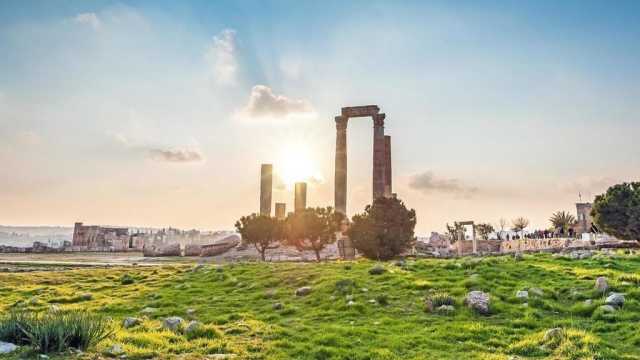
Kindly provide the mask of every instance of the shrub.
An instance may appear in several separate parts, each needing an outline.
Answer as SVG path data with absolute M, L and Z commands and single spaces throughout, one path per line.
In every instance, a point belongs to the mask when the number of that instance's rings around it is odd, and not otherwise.
M 425 305 L 427 311 L 432 311 L 437 308 L 444 305 L 448 305 L 452 306 L 455 305 L 455 298 L 449 294 L 445 292 L 436 292 L 429 295 L 425 298 Z
M 342 279 L 335 282 L 335 290 L 340 293 L 343 294 L 351 293 L 355 288 L 356 287 L 356 283 L 354 280 L 350 279 Z
M 40 352 L 46 353 L 63 351 L 71 347 L 84 350 L 98 343 L 113 333 L 109 321 L 102 317 L 79 310 L 73 311 L 53 311 L 38 314 L 34 313 L 20 314 L 12 313 L 0 318 L 0 336 L 3 341 L 9 341 L 32 346 Z
M 127 285 L 132 284 L 136 281 L 135 280 L 132 276 L 128 274 L 124 274 L 121 278 L 120 281 L 122 285 Z
M 377 295 L 375 299 L 378 304 L 381 305 L 385 306 L 389 304 L 389 301 L 387 295 L 383 294 L 379 294 L 381 295 Z
M 379 265 L 376 265 L 370 269 L 369 272 L 370 275 L 380 275 L 386 272 L 386 270 L 383 266 Z
M 186 333 L 185 336 L 188 340 L 191 340 L 199 338 L 214 339 L 220 338 L 223 336 L 221 331 L 213 325 L 209 324 L 204 324 L 196 327 L 191 331 Z

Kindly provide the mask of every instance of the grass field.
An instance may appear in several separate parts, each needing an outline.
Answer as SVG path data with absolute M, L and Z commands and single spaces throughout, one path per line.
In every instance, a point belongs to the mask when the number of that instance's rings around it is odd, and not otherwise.
M 511 359 L 519 358 L 578 359 L 640 359 L 640 256 L 619 254 L 615 255 L 598 254 L 589 259 L 572 260 L 544 254 L 528 255 L 518 261 L 512 257 L 407 260 L 404 264 L 392 262 L 380 264 L 387 270 L 379 276 L 368 273 L 377 264 L 369 261 L 313 263 L 252 263 L 199 266 L 188 265 L 69 269 L 58 268 L 30 273 L 0 273 L 0 311 L 44 311 L 51 307 L 78 308 L 112 317 L 115 334 L 88 352 L 81 354 L 61 354 L 50 358 L 98 358 L 114 344 L 120 344 L 129 359 L 154 358 L 202 359 L 206 354 L 235 354 L 238 359 Z M 595 278 L 606 276 L 612 291 L 625 293 L 626 302 L 622 308 L 612 313 L 601 311 L 605 296 L 594 289 Z M 178 315 L 186 320 L 196 319 L 206 325 L 201 333 L 190 337 L 161 328 L 162 318 Z M 477 314 L 463 306 L 463 299 L 469 290 L 483 290 L 491 295 L 490 315 Z M 425 311 L 424 298 L 436 293 L 448 295 L 455 303 L 455 312 L 444 314 Z M 515 297 L 517 290 L 542 288 L 542 295 L 523 300 Z M 127 316 L 141 317 L 141 325 L 126 329 L 122 328 L 122 320 Z M 560 336 L 544 338 L 545 331 L 555 327 L 563 328 Z M 1 359 L 33 356 L 28 348 Z M 307 296 L 295 296 L 296 289 L 305 286 L 313 288 Z M 134 278 L 131 284 L 122 284 L 124 275 Z M 144 308 L 152 308 L 147 315 L 141 315 Z

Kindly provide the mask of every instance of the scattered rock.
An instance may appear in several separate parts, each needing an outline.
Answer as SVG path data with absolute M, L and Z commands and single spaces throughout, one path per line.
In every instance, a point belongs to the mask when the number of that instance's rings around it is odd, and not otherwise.
M 442 305 L 437 308 L 436 311 L 440 313 L 450 313 L 455 311 L 455 307 L 451 305 Z
M 157 310 L 156 308 L 148 307 L 144 307 L 146 308 L 142 309 L 140 313 L 144 315 L 151 315 L 157 312 Z
M 371 304 L 377 304 L 377 301 L 375 299 L 371 299 L 367 301 Z
M 467 295 L 464 301 L 467 306 L 471 309 L 476 311 L 481 314 L 489 314 L 489 309 L 490 299 L 489 295 L 481 291 L 470 291 Z
M 184 321 L 181 317 L 175 316 L 174 316 L 164 319 L 162 326 L 164 328 L 175 332 L 179 330 L 180 326 L 183 322 Z
M 352 295 L 346 295 L 346 301 L 352 301 L 354 300 L 354 296 Z
M 368 289 L 366 288 L 362 288 L 361 291 L 364 292 L 368 292 Z
M 619 293 L 612 293 L 606 298 L 605 303 L 606 305 L 610 305 L 616 307 L 622 307 L 624 303 L 625 299 L 623 294 Z
M 598 291 L 603 293 L 607 291 L 609 287 L 607 280 L 605 277 L 599 277 L 596 279 L 595 286 L 595 287 Z
M 553 328 L 546 331 L 542 341 L 546 342 L 554 339 L 561 338 L 564 334 L 563 329 L 561 328 Z
M 36 305 L 40 302 L 39 301 L 36 297 L 32 297 L 28 300 L 28 304 L 31 305 Z
M 49 356 L 45 354 L 40 354 L 38 357 L 38 359 L 45 360 L 49 359 Z
M 593 304 L 593 300 L 591 299 L 586 299 L 584 302 L 585 305 L 591 305 Z
M 611 313 L 615 312 L 616 308 L 610 305 L 603 305 L 598 308 L 603 312 L 607 313 Z
M 279 303 L 274 303 L 272 307 L 274 311 L 275 310 L 281 310 L 285 307 L 284 306 L 283 304 L 278 302 Z
M 348 301 L 347 306 L 352 306 L 356 304 L 356 302 L 354 301 Z
M 521 299 L 527 299 L 529 298 L 529 294 L 528 291 L 524 290 L 519 290 L 521 291 L 517 291 L 516 296 L 516 298 Z
M 85 293 L 79 296 L 82 301 L 88 301 L 93 299 L 93 295 L 90 293 Z
M 534 295 L 532 296 L 542 297 L 544 296 L 544 292 L 541 288 L 535 287 L 533 288 L 531 288 L 528 290 L 529 294 Z
M 379 265 L 376 265 L 370 269 L 369 272 L 370 275 L 380 275 L 386 272 L 386 270 L 383 266 Z
M 0 341 L 0 354 L 7 354 L 13 352 L 18 349 L 18 346 L 14 344 Z
M 128 317 L 123 320 L 123 327 L 126 329 L 136 326 L 139 324 L 140 324 L 140 319 L 133 317 Z
M 576 251 L 572 251 L 569 255 L 570 258 L 575 260 L 580 259 L 585 259 L 590 258 L 593 254 L 591 251 L 587 250 L 574 250 Z
M 516 261 L 520 261 L 523 260 L 523 254 L 521 252 L 518 252 L 514 253 L 514 258 Z
M 295 291 L 295 295 L 298 296 L 305 296 L 309 294 L 312 290 L 312 288 L 308 286 L 303 287 L 299 288 Z
M 193 316 L 195 313 L 196 312 L 195 309 L 191 308 L 190 308 L 186 310 L 186 314 L 189 316 Z
M 119 344 L 114 344 L 105 350 L 105 354 L 111 356 L 115 356 L 113 357 L 119 356 L 124 354 L 124 351 L 121 345 Z
M 406 264 L 405 260 L 403 259 L 399 260 L 398 260 L 394 262 L 394 265 L 400 267 L 404 267 Z
M 202 326 L 202 323 L 201 323 L 197 321 L 190 321 L 186 327 L 184 331 L 184 334 L 187 335 L 193 334 L 197 332 Z

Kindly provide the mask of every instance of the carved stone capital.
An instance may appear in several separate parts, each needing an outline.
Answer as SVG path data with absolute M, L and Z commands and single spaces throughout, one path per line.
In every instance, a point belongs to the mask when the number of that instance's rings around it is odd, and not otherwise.
M 337 116 L 335 117 L 336 127 L 337 131 L 346 131 L 348 122 L 348 117 L 341 116 Z
M 382 113 L 375 116 L 373 116 L 374 126 L 377 127 L 384 127 L 384 121 L 386 117 L 387 116 L 383 113 Z

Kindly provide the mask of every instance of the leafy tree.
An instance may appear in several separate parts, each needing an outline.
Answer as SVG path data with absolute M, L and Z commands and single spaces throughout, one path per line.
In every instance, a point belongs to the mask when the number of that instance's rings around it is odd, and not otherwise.
M 402 201 L 396 198 L 377 198 L 372 205 L 367 205 L 363 213 L 352 216 L 352 223 L 346 233 L 352 241 L 355 248 L 361 252 L 366 257 L 373 259 L 386 260 L 398 255 L 412 246 L 415 242 L 414 230 L 416 223 L 416 214 L 414 209 L 408 210 Z
M 512 219 L 513 231 L 522 233 L 525 228 L 529 225 L 529 220 L 523 217 L 519 217 L 513 220 Z
M 616 184 L 608 189 L 605 194 L 596 196 L 591 215 L 598 229 L 616 237 L 620 239 L 629 240 L 640 240 L 640 182 Z
M 448 223 L 446 224 L 447 234 L 449 234 L 451 243 L 453 243 L 461 238 L 463 240 L 464 240 L 464 236 L 465 230 L 464 225 L 461 224 L 455 221 L 453 226 L 450 226 Z
M 294 246 L 300 251 L 310 250 L 314 251 L 317 260 L 320 261 L 320 252 L 328 245 L 336 241 L 336 233 L 339 229 L 341 223 L 344 218 L 343 214 L 334 212 L 331 207 L 322 208 L 309 208 L 289 215 L 286 220 L 286 237 L 289 244 Z
M 489 236 L 493 231 L 494 233 L 494 226 L 489 223 L 481 223 L 476 225 L 475 226 L 476 230 L 482 239 L 487 240 L 488 240 Z
M 558 211 L 553 213 L 550 219 L 549 219 L 555 231 L 560 230 L 561 235 L 568 232 L 569 228 L 576 224 L 576 218 L 571 214 L 567 212 L 563 211 Z
M 268 249 L 274 249 L 278 247 L 278 242 L 284 239 L 284 228 L 282 220 L 263 215 L 251 214 L 251 215 L 241 217 L 235 224 L 237 231 L 241 234 L 243 241 L 249 244 L 253 244 L 260 254 L 263 261 L 265 261 L 265 254 Z

